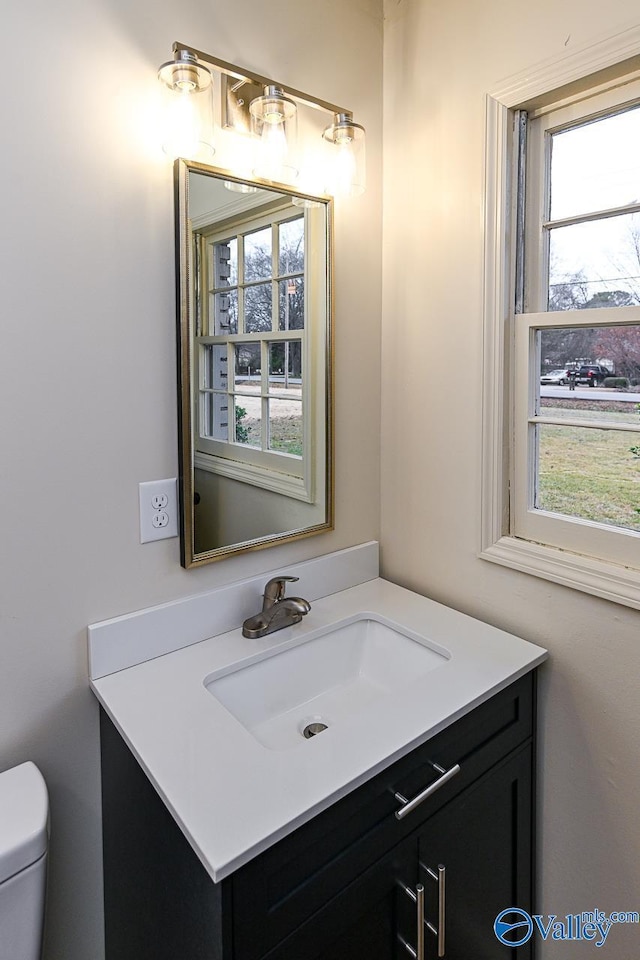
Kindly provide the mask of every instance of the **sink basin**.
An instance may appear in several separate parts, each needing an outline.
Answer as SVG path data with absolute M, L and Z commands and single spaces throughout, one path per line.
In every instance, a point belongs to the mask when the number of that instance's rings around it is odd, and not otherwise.
M 265 658 L 222 674 L 212 674 L 204 680 L 206 688 L 264 747 L 283 750 L 303 745 L 311 736 L 338 728 L 342 721 L 380 699 L 396 693 L 445 663 L 451 655 L 447 651 L 381 618 L 364 615 L 341 622 L 302 640 L 298 645 L 274 651 Z

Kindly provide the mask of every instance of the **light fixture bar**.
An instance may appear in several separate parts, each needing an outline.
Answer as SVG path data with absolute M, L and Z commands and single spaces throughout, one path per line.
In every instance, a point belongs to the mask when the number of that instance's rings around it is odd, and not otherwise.
M 193 54 L 198 60 L 212 65 L 220 72 L 236 79 L 263 87 L 276 86 L 286 95 L 310 107 L 331 113 L 344 115 L 352 118 L 352 112 L 343 107 L 318 98 L 275 81 L 271 78 L 265 77 L 243 69 L 241 73 L 238 66 L 215 57 L 203 51 L 198 50 L 187 44 L 183 44 L 175 41 L 172 48 L 174 53 L 178 50 L 186 50 Z

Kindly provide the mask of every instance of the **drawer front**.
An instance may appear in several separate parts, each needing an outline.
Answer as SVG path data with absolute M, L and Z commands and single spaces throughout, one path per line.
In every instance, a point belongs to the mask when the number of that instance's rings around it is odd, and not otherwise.
M 344 887 L 499 760 L 533 735 L 534 676 L 530 673 L 379 774 L 236 872 L 230 879 L 233 890 L 233 938 L 235 960 L 256 960 L 319 910 Z M 402 807 L 395 794 L 411 799 L 439 779 L 443 784 L 400 820 L 395 815 Z M 442 773 L 457 764 L 461 769 L 447 780 Z

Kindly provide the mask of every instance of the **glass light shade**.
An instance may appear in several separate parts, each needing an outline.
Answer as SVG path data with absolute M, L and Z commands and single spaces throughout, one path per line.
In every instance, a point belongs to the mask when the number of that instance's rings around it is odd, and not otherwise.
M 297 108 L 295 102 L 284 96 L 279 87 L 267 86 L 263 96 L 255 99 L 250 103 L 251 131 L 256 140 L 256 157 L 254 172 L 259 177 L 278 182 L 290 182 L 295 179 L 298 173 L 297 162 Z
M 354 122 L 352 118 L 345 114 L 336 114 L 332 125 L 324 130 L 323 137 L 333 145 L 334 153 L 327 185 L 327 191 L 337 197 L 351 197 L 361 195 L 366 190 L 366 172 L 365 133 L 364 127 Z
M 189 51 L 177 50 L 174 61 L 163 64 L 158 72 L 163 98 L 163 151 L 172 158 L 180 157 L 208 162 L 215 152 L 213 142 L 213 88 L 211 72 L 199 63 Z

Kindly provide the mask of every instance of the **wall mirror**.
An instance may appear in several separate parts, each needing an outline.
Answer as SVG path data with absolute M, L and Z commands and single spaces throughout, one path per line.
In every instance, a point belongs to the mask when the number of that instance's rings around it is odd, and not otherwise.
M 175 163 L 178 293 L 178 338 L 181 532 L 181 561 L 185 568 L 208 563 L 241 551 L 260 548 L 325 531 L 333 527 L 331 260 L 331 199 L 291 193 L 290 189 L 259 180 L 241 180 L 213 167 L 179 160 Z

